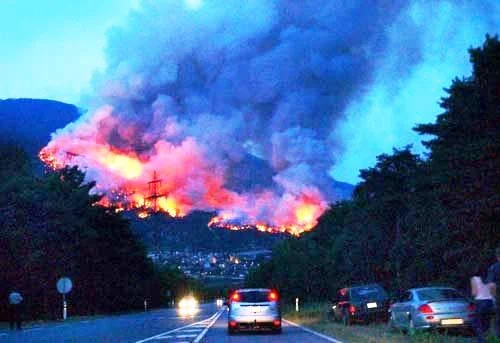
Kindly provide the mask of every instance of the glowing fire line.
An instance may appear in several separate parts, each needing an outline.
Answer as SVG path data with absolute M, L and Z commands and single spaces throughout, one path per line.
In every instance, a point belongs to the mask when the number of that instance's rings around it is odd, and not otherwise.
M 120 152 L 104 146 L 98 146 L 82 153 L 91 156 L 83 162 L 90 160 L 95 168 L 113 176 L 112 180 L 118 182 L 118 186 L 110 190 L 110 185 L 96 184 L 95 191 L 103 196 L 97 205 L 109 208 L 113 208 L 115 212 L 130 211 L 135 211 L 140 219 L 148 218 L 151 213 L 159 211 L 174 217 L 184 217 L 194 208 L 193 199 L 179 196 L 169 191 L 172 187 L 171 183 L 176 181 L 167 179 L 164 187 L 152 195 L 148 186 L 155 182 L 145 182 L 144 175 L 148 161 L 144 161 L 134 154 Z M 244 224 L 238 216 L 226 210 L 211 219 L 207 226 L 222 228 L 235 231 L 253 229 L 268 233 L 287 233 L 298 236 L 304 232 L 312 230 L 317 223 L 317 219 L 326 208 L 320 197 L 300 196 L 293 199 L 292 203 L 285 206 L 285 214 L 281 213 L 281 217 L 270 218 L 270 222 L 281 223 L 274 225 L 258 220 L 249 209 Z M 230 207 L 236 202 L 241 207 L 244 197 L 226 190 L 222 186 L 222 182 L 215 179 L 209 179 L 204 181 L 209 188 L 204 198 L 209 207 L 205 210 L 217 210 L 221 207 Z M 68 153 L 55 148 L 50 144 L 39 152 L 40 159 L 51 169 L 58 170 L 70 165 L 82 165 L 79 153 Z M 255 210 L 275 200 L 272 194 L 268 193 L 262 196 Z

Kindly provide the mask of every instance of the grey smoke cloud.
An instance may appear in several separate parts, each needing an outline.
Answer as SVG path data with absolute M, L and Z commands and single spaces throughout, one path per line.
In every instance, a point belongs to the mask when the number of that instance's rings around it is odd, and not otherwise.
M 386 27 L 406 5 L 407 1 L 399 1 L 397 6 L 387 1 L 273 1 L 264 0 L 246 1 L 209 0 L 195 2 L 174 0 L 170 1 L 144 1 L 140 9 L 131 13 L 126 25 L 111 32 L 107 49 L 108 69 L 96 83 L 101 102 L 114 106 L 118 115 L 137 123 L 143 128 L 133 140 L 151 143 L 160 138 L 176 139 L 171 125 L 163 131 L 166 119 L 174 117 L 188 130 L 176 134 L 196 136 L 213 153 L 230 161 L 239 159 L 252 146 L 252 152 L 269 161 L 278 174 L 291 168 L 295 181 L 300 181 L 300 170 L 307 170 L 304 180 L 311 181 L 309 173 L 324 176 L 336 159 L 331 147 L 338 143 L 329 135 L 351 99 L 370 84 L 374 57 L 383 53 L 386 42 Z
M 349 150 L 349 139 L 357 139 L 357 148 L 369 151 L 374 142 L 370 140 L 371 132 L 382 132 L 380 139 L 390 141 L 393 127 L 401 127 L 401 120 L 377 110 L 378 99 L 383 99 L 383 109 L 392 104 L 391 94 L 399 94 L 414 81 L 415 71 L 435 59 L 436 46 L 449 41 L 455 49 L 472 35 L 465 33 L 457 39 L 453 32 L 474 32 L 490 28 L 499 7 L 492 2 L 405 1 L 235 0 L 144 0 L 138 9 L 131 12 L 124 25 L 110 31 L 106 52 L 108 64 L 107 69 L 94 77 L 95 93 L 91 99 L 89 113 L 73 124 L 55 134 L 53 142 L 93 141 L 83 152 L 79 162 L 95 167 L 88 172 L 97 179 L 108 180 L 98 159 L 85 159 L 84 154 L 105 147 L 118 148 L 146 162 L 145 171 L 162 170 L 169 179 L 169 192 L 188 209 L 216 209 L 231 219 L 255 223 L 267 220 L 272 224 L 291 223 L 302 203 L 315 202 L 323 210 L 326 202 L 338 199 L 331 188 L 331 167 L 337 165 L 342 152 Z M 249 153 L 263 159 L 272 170 L 274 183 L 256 192 L 225 190 L 230 175 L 243 175 L 234 166 L 243 161 Z M 302 218 L 316 217 L 321 212 L 305 209 Z M 470 23 L 462 21 L 476 10 L 481 16 Z M 356 151 L 349 151 L 352 159 L 367 159 Z M 147 177 L 139 169 L 130 179 L 141 177 L 143 182 Z M 437 99 L 434 94 L 419 93 L 419 97 Z M 215 173 L 217 181 L 207 182 L 209 173 Z M 455 23 L 451 16 L 461 14 L 461 22 Z M 425 89 L 425 79 L 421 77 L 416 80 Z M 444 20 L 453 30 L 438 24 Z M 435 32 L 449 35 L 436 37 Z M 450 62 L 447 54 L 442 63 Z M 406 108 L 403 117 L 413 109 Z M 363 122 L 366 112 L 369 123 Z M 119 181 L 110 180 L 115 187 Z M 353 168 L 350 163 L 342 168 Z

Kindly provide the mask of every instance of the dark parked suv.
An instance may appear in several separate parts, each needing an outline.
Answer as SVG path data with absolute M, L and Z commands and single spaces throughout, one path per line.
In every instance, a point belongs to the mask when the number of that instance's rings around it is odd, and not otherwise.
M 335 320 L 342 321 L 345 325 L 349 325 L 355 322 L 369 322 L 375 320 L 382 320 L 386 321 L 388 316 L 389 300 L 387 293 L 380 285 L 374 284 L 368 285 L 344 288 L 339 290 L 333 302 L 330 315 Z

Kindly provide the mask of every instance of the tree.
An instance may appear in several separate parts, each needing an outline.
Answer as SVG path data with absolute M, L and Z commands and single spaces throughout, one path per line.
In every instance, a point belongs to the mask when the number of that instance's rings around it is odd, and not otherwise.
M 500 43 L 497 37 L 487 37 L 482 47 L 469 50 L 474 71 L 470 77 L 454 80 L 450 88 L 446 90 L 449 95 L 440 102 L 444 112 L 438 116 L 435 123 L 420 125 L 414 129 L 421 134 L 432 135 L 433 138 L 423 143 L 430 149 L 429 162 L 431 173 L 431 184 L 438 195 L 440 203 L 446 209 L 447 217 L 446 227 L 450 236 L 450 245 L 446 252 L 446 263 L 461 265 L 461 271 L 472 272 L 475 264 L 486 262 L 485 256 L 471 262 L 470 256 L 479 254 L 490 255 L 498 242 L 499 222 L 499 209 L 500 179 L 497 174 L 500 167 L 500 84 Z

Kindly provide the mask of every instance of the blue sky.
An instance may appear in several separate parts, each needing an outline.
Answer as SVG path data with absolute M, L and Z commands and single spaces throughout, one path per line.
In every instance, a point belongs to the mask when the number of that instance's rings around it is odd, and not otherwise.
M 136 5 L 137 0 L 89 0 L 83 1 L 49 0 L 36 1 L 28 0 L 0 0 L 0 44 L 2 52 L 0 56 L 0 74 L 2 78 L 0 85 L 0 99 L 22 97 L 49 98 L 72 103 L 78 102 L 80 92 L 88 88 L 93 71 L 105 65 L 103 51 L 106 41 L 106 32 L 109 27 L 122 21 L 132 7 Z

